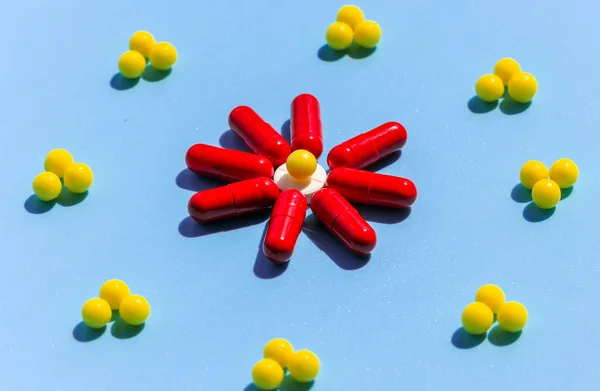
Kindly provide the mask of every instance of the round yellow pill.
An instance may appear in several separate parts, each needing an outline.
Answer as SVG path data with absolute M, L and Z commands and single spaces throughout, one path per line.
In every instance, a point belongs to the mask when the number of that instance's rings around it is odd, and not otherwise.
M 121 300 L 119 308 L 119 313 L 123 321 L 127 324 L 134 326 L 140 325 L 144 323 L 150 314 L 150 306 L 147 300 L 142 295 L 130 295 Z
M 548 179 L 549 173 L 548 169 L 542 162 L 535 160 L 530 160 L 525 163 L 522 167 L 520 173 L 520 181 L 523 186 L 528 189 L 532 189 L 535 184 L 540 180 L 544 179 Z
M 264 350 L 264 358 L 269 358 L 274 360 L 278 362 L 281 367 L 286 367 L 290 359 L 294 352 L 292 345 L 286 340 L 282 338 L 277 338 L 270 341 L 265 345 Z
M 497 313 L 500 308 L 505 302 L 505 295 L 501 288 L 496 285 L 492 284 L 487 284 L 480 287 L 476 293 L 475 301 L 487 305 L 491 309 L 493 313 Z
M 354 5 L 346 5 L 338 10 L 336 21 L 340 22 L 345 23 L 353 29 L 355 29 L 358 24 L 364 21 L 364 15 L 361 9 Z
M 261 390 L 273 390 L 278 388 L 282 383 L 284 376 L 283 368 L 273 359 L 265 358 L 265 359 L 258 361 L 254 366 L 252 370 L 252 376 L 254 385 Z
M 108 302 L 112 310 L 119 309 L 120 303 L 125 297 L 130 296 L 130 290 L 128 286 L 125 282 L 115 279 L 106 281 L 101 287 L 100 290 L 100 297 Z
M 501 78 L 504 85 L 508 85 L 509 82 L 512 77 L 513 76 L 521 71 L 521 67 L 517 61 L 511 58 L 503 58 L 496 63 L 494 69 L 494 74 Z
M 326 39 L 327 43 L 332 49 L 337 50 L 344 50 L 351 46 L 352 42 L 354 38 L 354 34 L 351 27 L 345 23 L 339 22 L 333 22 L 328 28 L 326 32 Z
M 503 96 L 504 92 L 504 86 L 501 78 L 498 76 L 490 74 L 487 74 L 480 77 L 477 81 L 475 86 L 475 90 L 478 97 L 482 100 L 486 102 L 495 102 Z
M 32 184 L 33 191 L 38 198 L 43 201 L 50 201 L 55 199 L 59 196 L 62 189 L 62 184 L 59 177 L 55 173 L 51 172 L 42 172 L 35 177 Z
M 122 54 L 119 59 L 118 66 L 119 71 L 123 77 L 131 79 L 135 79 L 141 76 L 146 66 L 146 61 L 143 55 L 136 51 L 131 50 Z
M 579 173 L 578 166 L 571 160 L 567 158 L 562 158 L 553 163 L 550 169 L 549 175 L 551 179 L 557 183 L 560 187 L 564 189 L 573 186 L 576 182 L 578 178 Z
M 536 183 L 533 187 L 532 192 L 532 198 L 535 205 L 542 209 L 551 209 L 557 205 L 560 200 L 561 196 L 561 192 L 560 187 L 556 182 L 550 179 L 542 179 Z
M 314 155 L 310 151 L 300 149 L 291 153 L 286 160 L 286 167 L 290 176 L 300 181 L 304 181 L 309 180 L 316 170 L 317 168 L 317 161 Z
M 111 320 L 112 316 L 112 312 L 109 304 L 104 300 L 100 298 L 92 298 L 85 302 L 82 308 L 82 317 L 83 321 L 88 327 L 98 329 L 103 327 Z
M 150 52 L 155 43 L 155 39 L 149 32 L 143 31 L 138 31 L 132 35 L 129 41 L 129 46 L 130 50 L 137 51 L 145 57 L 149 57 Z
M 538 85 L 536 80 L 534 76 L 528 73 L 524 72 L 518 72 L 511 78 L 508 84 L 508 92 L 512 99 L 518 102 L 523 103 L 527 103 L 531 101 L 535 95 L 537 91 Z
M 63 178 L 65 169 L 74 162 L 73 156 L 67 151 L 63 149 L 53 149 L 46 157 L 44 163 L 44 169 L 51 172 L 55 173 L 59 178 Z
M 89 166 L 83 163 L 74 163 L 65 169 L 64 182 L 65 186 L 73 193 L 83 193 L 89 189 L 93 182 L 93 173 Z
M 288 364 L 288 369 L 291 377 L 297 381 L 305 383 L 312 381 L 317 377 L 320 369 L 320 362 L 317 356 L 309 350 L 304 349 L 298 351 L 293 354 Z
M 356 26 L 354 32 L 354 39 L 357 45 L 366 48 L 372 48 L 376 47 L 380 40 L 382 32 L 380 26 L 376 22 L 372 21 L 363 21 Z
M 469 333 L 475 335 L 479 335 L 485 333 L 492 325 L 494 321 L 494 315 L 491 309 L 487 305 L 480 302 L 475 302 L 466 306 L 462 314 L 462 324 L 464 329 Z
M 154 68 L 165 71 L 170 69 L 176 63 L 178 54 L 174 46 L 167 42 L 159 42 L 154 45 L 151 50 L 149 56 L 150 62 Z
M 497 315 L 497 319 L 500 326 L 503 330 L 510 332 L 517 332 L 522 330 L 525 326 L 527 322 L 528 318 L 528 313 L 526 309 L 522 304 L 514 301 L 505 303 L 500 309 Z

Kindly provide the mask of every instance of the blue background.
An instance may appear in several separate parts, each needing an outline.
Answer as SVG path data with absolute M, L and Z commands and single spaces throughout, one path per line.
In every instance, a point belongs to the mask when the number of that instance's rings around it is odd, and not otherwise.
M 0 115 L 3 201 L 0 205 L 2 262 L 0 277 L 0 388 L 8 390 L 252 390 L 250 372 L 268 339 L 281 336 L 320 355 L 322 370 L 311 390 L 449 390 L 453 389 L 520 390 L 590 390 L 597 381 L 599 339 L 596 330 L 600 247 L 596 230 L 600 210 L 594 207 L 600 193 L 596 172 L 600 162 L 597 62 L 598 3 L 591 0 L 555 1 L 363 1 L 357 5 L 384 29 L 378 50 L 365 58 L 359 51 L 337 59 L 323 47 L 325 30 L 343 2 L 324 0 L 118 1 L 30 0 L 3 4 Z M 309 216 L 288 268 L 273 268 L 262 257 L 260 247 L 267 218 L 265 214 L 203 228 L 187 219 L 186 205 L 193 192 L 218 185 L 219 181 L 198 179 L 185 170 L 184 155 L 188 147 L 199 142 L 238 148 L 242 144 L 228 130 L 227 115 L 235 105 L 249 105 L 277 129 L 286 128 L 291 100 L 304 91 L 316 95 L 321 102 L 326 154 L 334 145 L 389 120 L 405 124 L 410 138 L 402 153 L 377 165 L 380 172 L 413 179 L 420 195 L 410 214 L 360 208 L 378 233 L 379 244 L 369 259 L 354 258 Z M 510 299 L 525 303 L 531 316 L 526 329 L 515 342 L 495 329 L 484 341 L 467 337 L 460 332 L 460 312 L 473 298 L 478 285 L 498 283 Z M 138 335 L 117 322 L 102 333 L 90 333 L 78 324 L 83 301 L 96 296 L 103 281 L 112 278 L 124 279 L 134 292 L 148 297 L 153 314 Z M 527 194 L 515 188 L 521 163 L 534 158 L 549 164 L 560 157 L 574 158 L 582 174 L 573 192 L 551 213 L 542 213 L 527 204 Z M 63 147 L 94 169 L 95 182 L 86 198 L 63 195 L 55 205 L 44 206 L 31 197 L 31 181 L 42 169 L 46 152 Z M 117 60 L 132 33 L 142 29 L 176 45 L 180 57 L 172 73 L 162 81 L 151 73 L 132 87 L 115 78 Z M 472 102 L 474 82 L 504 56 L 513 57 L 539 80 L 539 91 L 529 108 L 503 101 L 498 108 Z M 282 391 L 309 389 L 286 379 Z

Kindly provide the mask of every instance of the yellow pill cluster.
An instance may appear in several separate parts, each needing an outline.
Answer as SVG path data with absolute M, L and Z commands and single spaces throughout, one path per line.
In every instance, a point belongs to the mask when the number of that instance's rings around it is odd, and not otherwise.
M 283 368 L 287 368 L 291 377 L 298 382 L 305 383 L 313 381 L 318 375 L 320 368 L 320 362 L 317 356 L 312 352 L 306 349 L 294 351 L 293 346 L 286 340 L 282 338 L 277 338 L 268 342 L 263 349 L 263 359 L 257 362 L 252 369 L 252 377 L 254 385 L 261 390 L 274 390 L 278 388 L 283 381 L 285 373 Z
M 520 173 L 520 182 L 526 188 L 532 190 L 532 198 L 535 205 L 542 209 L 552 209 L 557 205 L 561 198 L 561 189 L 566 189 L 572 187 L 577 181 L 579 174 L 579 170 L 576 164 L 572 160 L 565 158 L 561 158 L 552 164 L 550 171 L 542 162 L 535 160 L 527 161 L 522 167 Z
M 120 316 L 124 323 L 134 326 L 138 326 L 144 323 L 150 314 L 150 307 L 148 302 L 143 296 L 131 294 L 130 289 L 124 281 L 113 279 L 105 282 L 100 288 L 99 297 L 90 299 L 84 303 L 82 310 L 82 317 L 83 321 L 88 327 L 96 329 L 102 328 L 111 321 L 113 310 L 118 310 Z
M 494 102 L 500 99 L 504 95 L 505 89 L 505 85 L 508 89 L 508 93 L 513 100 L 522 103 L 527 103 L 531 101 L 537 92 L 537 81 L 534 76 L 529 73 L 521 71 L 521 67 L 517 61 L 511 58 L 503 58 L 496 63 L 493 74 L 485 74 L 478 79 L 475 86 L 475 90 L 478 97 L 485 102 Z
M 380 40 L 381 36 L 381 29 L 377 23 L 369 20 L 365 20 L 364 14 L 360 8 L 354 5 L 344 5 L 337 13 L 336 21 L 329 26 L 326 32 L 326 40 L 328 45 L 335 50 L 344 50 L 348 48 L 355 42 L 358 46 L 370 49 L 376 47 Z
M 140 77 L 144 71 L 147 65 L 146 60 L 148 58 L 152 66 L 156 69 L 163 71 L 170 70 L 177 60 L 177 52 L 174 46 L 167 42 L 156 42 L 152 34 L 145 31 L 138 31 L 132 35 L 129 41 L 129 50 L 122 54 L 119 59 L 118 66 L 119 71 L 123 77 L 130 79 L 135 79 Z
M 92 184 L 93 180 L 93 173 L 87 164 L 74 162 L 73 156 L 67 150 L 61 149 L 56 149 L 49 152 L 46 157 L 44 163 L 45 172 L 39 174 L 33 179 L 32 187 L 35 194 L 41 201 L 51 201 L 58 198 L 63 188 L 63 184 L 60 180 L 63 179 L 65 187 L 70 191 L 77 194 L 86 192 Z
M 494 322 L 494 315 L 495 313 L 499 325 L 502 330 L 513 333 L 521 331 L 526 325 L 528 318 L 528 314 L 526 308 L 521 304 L 515 301 L 509 302 L 505 302 L 505 295 L 502 289 L 496 285 L 492 284 L 482 285 L 477 291 L 474 302 L 466 306 L 462 314 L 462 323 L 464 330 L 470 334 L 477 335 L 485 334 L 492 326 Z

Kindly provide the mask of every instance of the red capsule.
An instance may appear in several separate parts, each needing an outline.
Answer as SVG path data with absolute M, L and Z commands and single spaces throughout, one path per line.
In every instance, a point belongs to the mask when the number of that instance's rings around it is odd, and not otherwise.
M 246 106 L 238 106 L 232 110 L 229 116 L 229 125 L 233 132 L 237 134 L 252 151 L 269 159 L 276 168 L 285 163 L 287 158 L 291 152 L 290 146 L 282 136 L 278 133 L 252 109 Z
M 291 189 L 282 192 L 277 199 L 274 205 L 263 245 L 263 251 L 267 259 L 275 263 L 286 263 L 291 257 L 298 237 L 301 231 L 306 214 L 308 204 L 304 195 L 299 190 Z
M 233 182 L 262 177 L 272 178 L 274 174 L 274 169 L 272 164 L 267 158 L 250 153 L 222 148 L 204 144 L 194 144 L 187 152 L 185 157 L 186 165 L 190 170 L 199 174 L 218 178 L 226 181 Z
M 326 186 L 336 190 L 345 198 L 351 202 L 395 208 L 406 208 L 413 205 L 417 196 L 417 189 L 413 182 L 404 178 L 365 171 L 346 168 L 336 168 L 329 173 L 326 182 Z
M 270 178 L 254 178 L 234 183 L 224 186 L 199 192 L 192 196 L 188 205 L 188 212 L 193 219 L 199 222 L 207 222 L 250 213 L 270 208 L 273 205 L 279 194 L 279 190 L 276 184 Z
M 335 147 L 329 152 L 327 159 L 328 166 L 332 169 L 343 167 L 359 169 L 370 165 L 382 158 L 401 149 L 406 144 L 407 138 L 407 133 L 404 127 L 400 123 L 394 122 L 388 122 L 373 129 L 367 132 L 350 139 Z
M 347 247 L 355 253 L 362 255 L 368 254 L 375 248 L 377 240 L 376 234 L 372 227 L 363 219 L 355 208 L 335 190 L 330 188 L 324 188 L 313 195 L 311 202 L 311 208 L 314 214 L 321 223 Z
M 291 139 L 292 152 L 299 149 L 309 150 L 317 159 L 322 154 L 323 148 L 323 144 L 322 125 L 320 115 L 320 106 L 318 101 L 313 95 L 307 94 L 301 94 L 294 99 L 291 106 L 291 119 L 290 123 Z

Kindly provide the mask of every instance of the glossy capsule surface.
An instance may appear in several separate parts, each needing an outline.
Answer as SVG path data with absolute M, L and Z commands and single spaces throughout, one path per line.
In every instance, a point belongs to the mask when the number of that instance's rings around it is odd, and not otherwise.
M 299 190 L 291 189 L 282 192 L 277 199 L 272 210 L 271 216 L 263 245 L 263 251 L 266 258 L 275 263 L 286 263 L 292 256 L 295 245 L 303 225 L 308 205 L 306 198 Z
M 195 220 L 203 223 L 246 214 L 266 209 L 272 207 L 279 194 L 279 190 L 276 184 L 270 178 L 254 178 L 220 187 L 199 192 L 192 196 L 188 204 L 188 211 L 191 217 Z
M 232 110 L 229 116 L 229 125 L 232 131 L 237 134 L 252 151 L 269 159 L 274 167 L 278 167 L 284 163 L 291 152 L 291 147 L 281 135 L 275 131 L 273 127 L 262 119 L 254 110 L 247 106 L 238 106 Z
M 362 204 L 375 205 L 396 208 L 406 208 L 413 205 L 417 196 L 417 189 L 413 182 L 408 179 L 395 176 L 381 174 L 368 171 L 345 168 L 336 168 L 330 172 L 327 178 L 325 186 L 336 190 L 345 198 L 349 201 Z
M 186 165 L 192 171 L 199 174 L 207 176 L 214 177 L 230 182 L 242 181 L 247 179 L 263 177 L 272 178 L 274 173 L 274 169 L 272 163 L 265 157 L 246 152 L 222 148 L 204 144 L 196 144 L 189 148 L 185 156 Z
M 366 255 L 373 251 L 377 241 L 376 234 L 372 227 L 362 218 L 358 212 L 340 193 L 333 189 L 329 188 L 324 188 L 313 195 L 311 202 L 311 208 L 313 213 L 322 224 L 348 248 L 353 252 L 360 255 Z
M 320 106 L 318 100 L 313 95 L 307 94 L 301 94 L 294 99 L 291 106 L 291 117 L 290 124 L 291 142 L 292 152 L 300 149 L 309 151 L 318 159 L 323 150 L 323 141 L 322 126 L 320 112 Z
M 399 150 L 406 144 L 407 138 L 407 133 L 404 127 L 400 123 L 394 122 L 388 122 L 367 132 L 363 133 L 340 144 L 332 149 L 329 153 L 327 159 L 327 163 L 331 169 L 342 167 L 360 169 L 368 166 L 376 162 L 380 159 L 390 154 Z

